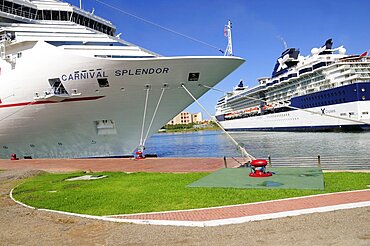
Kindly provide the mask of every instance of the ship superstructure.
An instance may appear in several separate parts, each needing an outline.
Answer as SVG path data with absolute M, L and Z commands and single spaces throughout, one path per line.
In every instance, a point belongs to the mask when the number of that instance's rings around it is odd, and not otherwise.
M 25 158 L 69 158 L 115 156 L 129 155 L 141 144 L 174 116 L 190 105 L 193 101 L 181 86 L 185 85 L 197 99 L 208 90 L 198 84 L 214 86 L 243 63 L 243 59 L 235 57 L 211 56 L 164 57 L 123 40 L 115 34 L 116 28 L 112 23 L 91 13 L 61 1 L 53 0 L 36 1 L 26 0 L 0 1 L 0 158 L 7 158 L 13 153 Z
M 271 77 L 260 78 L 258 85 L 252 88 L 244 87 L 242 82 L 231 92 L 227 93 L 219 100 L 216 106 L 216 117 L 226 130 L 262 130 L 285 131 L 289 130 L 316 131 L 351 130 L 363 130 L 370 129 L 370 59 L 365 51 L 362 55 L 346 55 L 346 50 L 343 46 L 332 48 L 333 43 L 330 38 L 322 47 L 311 49 L 311 55 L 305 57 L 301 55 L 298 49 L 290 48 L 284 51 L 278 59 Z

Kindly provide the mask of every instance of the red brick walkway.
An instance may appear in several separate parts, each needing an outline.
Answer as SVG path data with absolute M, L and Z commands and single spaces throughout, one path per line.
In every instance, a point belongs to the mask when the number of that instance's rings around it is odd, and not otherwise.
M 151 220 L 164 220 L 187 221 L 205 221 L 225 219 L 238 218 L 243 217 L 277 213 L 297 210 L 317 208 L 329 206 L 363 202 L 370 202 L 370 190 L 364 190 L 360 191 L 357 191 L 341 193 L 337 193 L 298 198 L 272 201 L 248 204 L 202 209 L 198 209 L 182 211 L 158 213 L 153 213 L 132 215 L 110 216 L 112 217 L 122 219 Z
M 106 159 L 43 159 L 21 160 L 14 161 L 6 160 L 0 160 L 0 169 L 32 169 L 43 170 L 52 172 L 75 171 L 81 170 L 98 172 L 103 171 L 113 171 L 136 172 L 178 172 L 182 173 L 191 172 L 212 172 L 225 167 L 224 164 L 223 158 L 150 158 L 142 160 L 138 160 L 121 158 L 108 158 Z M 231 159 L 227 159 L 228 167 L 238 166 L 240 164 Z

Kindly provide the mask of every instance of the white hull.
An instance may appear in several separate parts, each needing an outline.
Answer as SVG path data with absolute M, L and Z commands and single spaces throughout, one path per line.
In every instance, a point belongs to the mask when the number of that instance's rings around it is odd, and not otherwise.
M 208 90 L 198 84 L 214 86 L 244 62 L 243 59 L 230 57 L 180 57 L 166 58 L 162 57 L 135 59 L 102 59 L 75 55 L 56 48 L 43 42 L 39 42 L 31 49 L 24 51 L 21 58 L 17 60 L 16 69 L 3 69 L 0 78 L 0 97 L 2 101 L 0 105 L 0 158 L 8 158 L 12 153 L 16 153 L 20 158 L 27 156 L 34 158 L 73 158 L 130 155 L 139 146 L 144 112 L 146 93 L 145 86 L 150 85 L 149 97 L 144 130 L 145 136 L 165 83 L 169 86 L 165 91 L 149 135 L 153 134 L 173 117 L 193 102 L 191 98 L 180 85 L 184 84 L 197 99 Z M 70 97 L 68 101 L 55 101 L 51 98 L 40 99 L 35 104 L 35 94 L 41 95 L 50 89 L 49 78 L 61 78 L 65 88 L 69 92 L 76 91 L 75 95 Z M 99 69 L 109 82 L 110 87 L 100 88 L 95 74 L 87 78 L 74 77 L 75 71 L 95 71 Z M 114 124 L 114 129 L 104 133 L 99 133 L 95 122 L 104 120 L 112 120 Z M 201 73 L 198 81 L 188 81 L 188 75 L 193 72 Z M 141 74 L 143 69 L 160 68 L 159 73 L 147 74 Z M 5 61 L 1 61 L 1 67 L 11 66 Z
M 227 120 L 219 123 L 227 130 L 236 131 L 268 130 L 277 131 L 287 131 L 291 130 L 314 131 L 348 130 L 354 130 L 369 129 L 370 127 L 362 122 L 370 123 L 370 114 L 363 115 L 362 112 L 370 112 L 370 101 L 362 101 L 360 102 L 354 102 L 307 109 L 307 111 L 299 110 L 293 110 L 285 112 L 269 114 L 238 119 Z M 341 115 L 342 112 L 353 112 L 353 115 L 346 114 L 346 116 Z M 323 111 L 325 115 L 320 115 Z M 312 113 L 306 111 L 316 112 Z

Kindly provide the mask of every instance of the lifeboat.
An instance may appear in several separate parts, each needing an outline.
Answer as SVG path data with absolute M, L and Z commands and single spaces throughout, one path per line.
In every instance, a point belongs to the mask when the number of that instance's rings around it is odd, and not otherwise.
M 263 110 L 270 110 L 274 107 L 273 106 L 272 104 L 268 104 L 268 105 L 263 106 Z

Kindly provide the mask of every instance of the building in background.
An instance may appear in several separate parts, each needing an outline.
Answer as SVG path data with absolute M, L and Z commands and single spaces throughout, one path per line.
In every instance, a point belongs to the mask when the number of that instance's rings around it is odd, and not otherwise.
M 188 112 L 181 112 L 170 121 L 169 120 L 168 125 L 172 125 L 183 124 L 197 123 L 202 122 L 202 114 L 201 112 L 193 114 L 192 114 Z
M 192 114 L 192 123 L 199 123 L 203 121 L 202 117 L 202 113 L 201 112 L 197 112 L 199 113 Z

